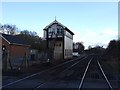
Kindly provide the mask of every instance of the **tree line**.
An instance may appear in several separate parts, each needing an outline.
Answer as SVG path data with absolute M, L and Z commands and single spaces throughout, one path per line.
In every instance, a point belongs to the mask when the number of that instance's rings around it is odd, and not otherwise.
M 25 40 L 31 47 L 31 49 L 37 49 L 39 51 L 43 51 L 45 49 L 46 41 L 42 39 L 42 38 L 38 36 L 37 32 L 34 31 L 24 30 L 19 31 L 17 27 L 15 26 L 17 25 L 7 24 L 3 24 L 5 25 L 0 25 L 0 32 L 4 34 L 14 35 L 22 39 L 23 40 Z
M 7 24 L 1 25 L 0 23 L 0 32 L 3 33 L 11 35 L 15 35 L 20 38 L 24 39 L 23 40 L 27 41 L 30 46 L 31 44 L 31 49 L 36 49 L 40 51 L 44 51 L 46 47 L 46 41 L 44 40 L 42 40 L 42 38 L 38 36 L 37 32 L 33 31 L 25 30 L 19 31 L 17 27 L 15 26 L 17 25 Z M 78 52 L 79 54 L 84 52 L 91 53 L 103 53 L 106 57 L 110 57 L 112 58 L 117 57 L 119 56 L 120 58 L 119 52 L 120 48 L 120 39 L 116 40 L 111 40 L 108 45 L 106 49 L 103 49 L 105 48 L 99 46 L 99 45 L 93 48 L 89 46 L 88 50 L 84 50 L 85 46 L 84 47 L 83 42 L 81 42 L 73 43 L 73 50 L 74 52 Z
M 120 39 L 116 40 L 111 40 L 109 43 L 107 48 L 105 52 L 105 55 L 110 58 L 118 58 L 119 61 L 120 59 L 120 52 L 119 54 L 120 50 Z

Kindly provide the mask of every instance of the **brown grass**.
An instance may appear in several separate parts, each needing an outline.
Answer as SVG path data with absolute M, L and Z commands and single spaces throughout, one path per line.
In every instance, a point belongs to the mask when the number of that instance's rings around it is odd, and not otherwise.
M 106 65 L 108 70 L 114 74 L 120 74 L 119 70 L 120 66 L 120 60 L 119 62 L 118 58 L 109 58 L 108 60 L 108 57 L 106 61 L 105 59 L 101 62 L 105 63 L 103 64 Z

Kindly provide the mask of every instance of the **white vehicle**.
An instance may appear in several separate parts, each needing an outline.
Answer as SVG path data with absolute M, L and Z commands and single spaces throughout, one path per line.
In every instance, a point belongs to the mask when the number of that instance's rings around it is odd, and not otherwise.
M 80 56 L 81 55 L 77 53 L 79 52 L 73 52 L 73 56 L 76 57 Z

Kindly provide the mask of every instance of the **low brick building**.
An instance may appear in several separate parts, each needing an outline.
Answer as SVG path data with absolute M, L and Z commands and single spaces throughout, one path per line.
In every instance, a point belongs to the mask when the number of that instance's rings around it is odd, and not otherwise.
M 22 65 L 22 64 L 24 60 L 24 59 L 28 59 L 30 54 L 30 48 L 29 50 L 30 46 L 31 45 L 29 45 L 24 41 L 20 38 L 19 38 L 16 36 L 8 35 L 4 34 L 0 34 L 0 37 L 2 37 L 2 57 L 3 55 L 2 59 L 3 57 L 2 63 L 3 69 L 5 69 L 14 68 L 19 66 Z

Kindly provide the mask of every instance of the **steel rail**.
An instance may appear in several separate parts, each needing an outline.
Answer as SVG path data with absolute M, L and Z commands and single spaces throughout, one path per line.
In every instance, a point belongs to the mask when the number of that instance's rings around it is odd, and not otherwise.
M 91 62 L 93 58 L 93 56 L 88 63 L 84 73 L 81 81 L 79 85 L 78 90 L 81 90 L 85 77 L 89 67 Z
M 112 86 L 109 81 L 104 72 L 98 60 L 97 61 L 97 62 L 101 71 L 102 71 L 102 73 L 110 89 L 111 90 L 113 90 Z

